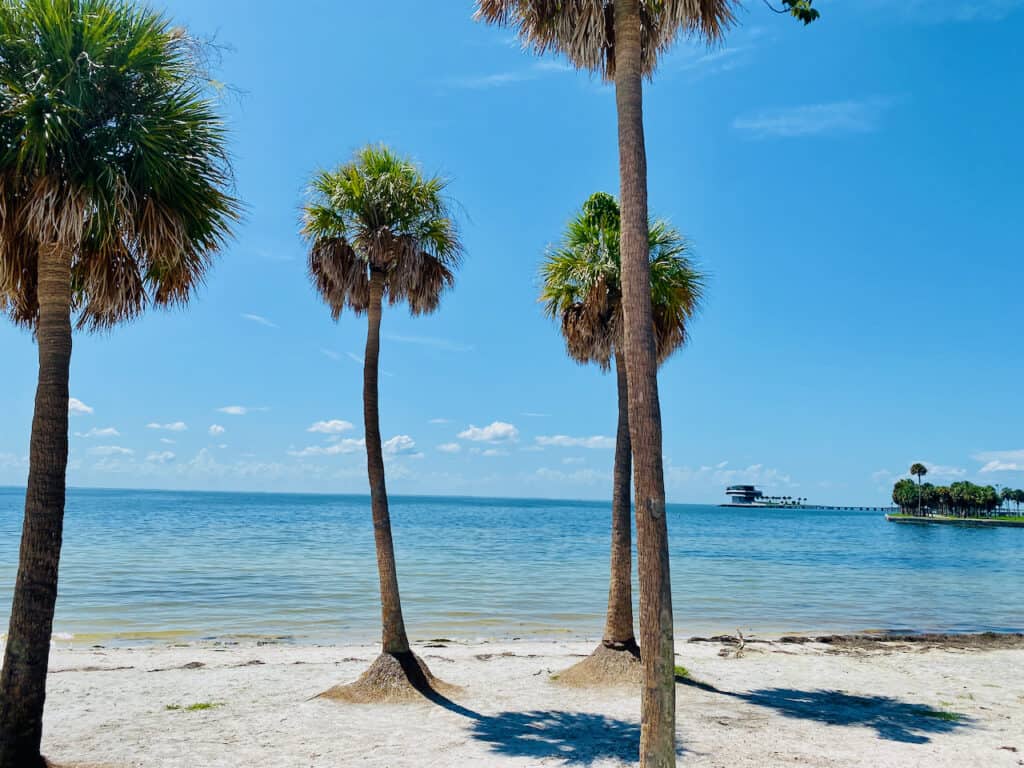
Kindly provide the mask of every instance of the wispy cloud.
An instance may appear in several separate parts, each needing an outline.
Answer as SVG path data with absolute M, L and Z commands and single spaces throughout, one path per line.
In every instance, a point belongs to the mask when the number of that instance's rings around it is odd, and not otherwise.
M 485 457 L 498 457 L 507 456 L 508 452 L 503 449 L 495 448 L 492 448 L 482 451 L 481 455 Z
M 134 454 L 134 450 L 116 445 L 106 445 L 104 446 L 97 446 L 89 449 L 89 453 L 96 456 L 106 457 L 115 456 L 129 456 Z
M 223 434 L 227 431 L 222 425 L 216 424 L 211 424 L 208 429 L 208 434 L 211 436 L 218 436 Z
M 299 450 L 294 449 L 287 451 L 288 455 L 295 457 L 329 456 L 354 453 L 365 448 L 365 439 L 360 439 L 347 438 L 325 446 L 309 446 Z
M 473 350 L 473 346 L 442 338 L 396 335 L 386 334 L 385 338 L 393 342 L 413 344 L 449 351 L 458 352 L 468 352 Z
M 863 5 L 869 12 L 876 13 L 882 12 L 896 14 L 905 19 L 923 23 L 968 22 L 1000 21 L 1016 11 L 1024 8 L 1024 0 L 864 0 Z
M 735 130 L 754 139 L 777 138 L 790 138 L 847 134 L 864 134 L 877 130 L 887 104 L 884 100 L 874 99 L 870 100 L 851 100 L 764 110 L 751 116 L 735 118 L 732 125 Z
M 536 476 L 544 480 L 567 484 L 589 486 L 600 484 L 606 484 L 610 479 L 610 473 L 602 472 L 587 468 L 577 470 L 570 472 L 547 468 L 541 468 L 535 471 Z
M 547 75 L 568 72 L 572 72 L 573 68 L 567 63 L 554 59 L 546 59 L 536 62 L 527 68 L 485 74 L 451 78 L 444 83 L 451 87 L 476 90 L 503 87 L 538 79 Z
M 397 435 L 383 442 L 382 447 L 384 454 L 392 456 L 411 456 L 420 455 L 416 448 L 416 443 L 409 435 Z
M 445 418 L 431 418 L 428 423 L 437 425 L 441 425 L 450 423 L 450 420 Z
M 337 434 L 354 429 L 353 424 L 348 421 L 337 419 L 332 420 L 318 421 L 312 424 L 306 431 L 308 432 L 326 434 Z
M 227 415 L 240 416 L 246 415 L 253 412 L 264 412 L 270 409 L 266 407 L 256 407 L 237 405 L 229 405 L 217 409 L 218 412 L 223 413 Z
M 980 468 L 980 473 L 988 473 L 1010 471 L 1024 472 L 1024 449 L 1017 450 L 993 451 L 986 451 L 975 454 L 973 458 L 985 464 Z
M 547 413 L 535 412 L 524 412 L 520 414 L 526 417 L 537 418 L 545 418 L 551 415 Z
M 472 425 L 457 435 L 461 439 L 472 441 L 496 443 L 513 442 L 518 439 L 519 431 L 513 424 L 496 421 L 484 427 L 479 427 Z
M 115 427 L 109 427 L 105 428 L 93 428 L 85 432 L 78 432 L 74 433 L 76 437 L 88 439 L 93 438 L 118 437 L 121 435 Z
M 94 413 L 94 409 L 77 398 L 71 397 L 68 403 L 69 415 L 90 415 Z
M 333 360 L 340 360 L 340 354 L 334 351 L 324 348 L 320 348 L 320 352 L 325 356 Z
M 278 325 L 262 315 L 244 313 L 239 316 L 244 319 L 264 326 L 270 328 L 278 328 Z
M 152 452 L 147 455 L 146 460 L 147 462 L 159 464 L 165 464 L 175 461 L 176 455 L 170 451 L 163 451 L 161 452 Z
M 556 435 L 552 436 L 537 436 L 536 443 L 541 446 L 548 447 L 569 447 L 595 449 L 603 449 L 614 448 L 615 444 L 615 438 L 606 436 L 575 437 L 564 435 Z
M 451 454 L 458 453 L 461 451 L 461 446 L 457 443 L 451 442 L 438 445 L 437 448 L 438 451 Z
M 152 422 L 146 425 L 148 429 L 169 431 L 174 432 L 182 432 L 188 429 L 187 424 L 181 421 L 162 424 L 156 422 Z

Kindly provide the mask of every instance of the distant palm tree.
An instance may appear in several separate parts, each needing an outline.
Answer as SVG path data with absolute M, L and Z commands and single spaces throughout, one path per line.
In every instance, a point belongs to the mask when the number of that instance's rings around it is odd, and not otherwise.
M 68 444 L 69 369 L 72 349 L 72 319 L 78 329 L 104 330 L 140 314 L 148 306 L 184 305 L 226 237 L 239 205 L 227 192 L 230 179 L 223 125 L 205 91 L 209 79 L 197 60 L 194 42 L 161 15 L 123 0 L 22 0 L 0 5 L 0 308 L 36 335 L 39 365 L 20 556 L 0 685 L 0 768 L 33 768 L 44 764 L 39 749 L 63 525 Z
M 618 417 L 612 499 L 612 538 L 609 598 L 602 644 L 595 653 L 607 656 L 607 651 L 626 651 L 624 673 L 630 676 L 629 659 L 640 659 L 634 632 L 631 587 L 631 451 L 628 415 L 628 390 L 623 347 L 621 264 L 619 253 L 620 216 L 618 204 L 610 194 L 598 192 L 585 201 L 582 211 L 570 222 L 560 244 L 549 251 L 540 271 L 543 281 L 541 296 L 547 315 L 559 321 L 569 356 L 581 363 L 596 363 L 607 372 L 614 361 L 617 379 Z M 688 243 L 665 221 L 654 221 L 649 228 L 649 271 L 651 284 L 653 327 L 659 363 L 664 361 L 687 341 L 689 324 L 698 309 L 704 292 L 705 276 L 694 268 L 688 255 Z M 578 668 L 580 681 L 585 681 L 588 673 L 585 660 Z M 559 679 L 572 679 L 568 672 Z M 601 662 L 604 671 L 609 664 Z
M 918 477 L 918 515 L 920 516 L 922 512 L 922 478 L 928 474 L 928 468 L 922 463 L 913 463 L 910 468 L 910 475 Z
M 382 613 L 382 653 L 355 685 L 332 689 L 334 695 L 356 700 L 399 698 L 411 687 L 419 690 L 433 682 L 428 669 L 411 651 L 402 614 L 387 495 L 378 406 L 378 366 L 383 299 L 392 305 L 405 302 L 414 316 L 437 310 L 442 293 L 454 284 L 454 272 L 462 255 L 462 246 L 445 195 L 446 179 L 424 176 L 414 163 L 383 146 L 366 146 L 337 170 L 318 173 L 312 181 L 309 201 L 304 209 L 303 234 L 310 245 L 308 267 L 313 283 L 337 320 L 346 307 L 358 315 L 367 313 L 368 322 L 364 364 L 363 404 L 368 473 L 379 576 Z

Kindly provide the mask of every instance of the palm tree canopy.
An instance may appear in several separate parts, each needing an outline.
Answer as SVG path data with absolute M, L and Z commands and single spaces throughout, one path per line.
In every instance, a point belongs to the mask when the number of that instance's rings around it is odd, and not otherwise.
M 477 0 L 476 18 L 515 29 L 524 46 L 542 55 L 549 52 L 564 54 L 575 67 L 599 73 L 606 80 L 614 80 L 615 64 L 614 18 L 614 0 Z M 679 35 L 694 35 L 711 43 L 720 40 L 735 20 L 735 9 L 739 7 L 739 0 L 640 0 L 642 61 L 644 73 L 649 76 L 655 71 L 659 56 L 674 44 Z
M 392 305 L 406 300 L 413 315 L 435 311 L 444 290 L 454 285 L 454 271 L 461 260 L 463 249 L 445 192 L 448 182 L 440 177 L 426 177 L 415 164 L 384 146 L 369 146 L 357 151 L 352 161 L 332 171 L 318 172 L 311 185 L 308 202 L 304 209 L 302 233 L 310 244 L 308 267 L 315 285 L 337 320 L 345 306 L 359 314 L 368 309 L 370 272 L 377 269 L 385 274 L 385 294 Z
M 141 313 L 149 303 L 166 306 L 186 301 L 228 235 L 240 208 L 228 191 L 231 180 L 224 127 L 207 92 L 209 82 L 197 57 L 198 45 L 160 15 L 125 0 L 0 0 L 0 307 L 16 322 L 34 328 L 38 317 L 37 266 L 39 246 L 57 244 L 72 255 L 72 303 L 80 328 L 105 328 Z
M 913 476 L 922 477 L 928 474 L 928 469 L 924 464 L 920 463 L 914 463 L 910 468 L 910 474 Z
M 619 205 L 613 196 L 598 192 L 586 201 L 581 212 L 570 222 L 560 244 L 549 250 L 541 268 L 542 288 L 540 297 L 547 315 L 560 321 L 570 357 L 582 363 L 595 362 L 607 371 L 623 326 L 620 275 Z M 704 293 L 706 278 L 691 262 L 689 243 L 666 221 L 657 220 L 649 226 L 649 255 L 654 331 L 658 361 L 662 362 L 687 341 L 689 323 L 699 309 Z

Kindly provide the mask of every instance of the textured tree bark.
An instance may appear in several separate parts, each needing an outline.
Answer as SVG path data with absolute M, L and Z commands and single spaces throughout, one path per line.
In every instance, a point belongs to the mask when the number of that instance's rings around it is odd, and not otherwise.
M 379 420 L 378 395 L 378 369 L 384 274 L 381 270 L 372 269 L 370 283 L 370 301 L 368 311 L 368 329 L 364 362 L 364 412 L 367 464 L 380 586 L 382 617 L 382 638 L 383 652 L 391 654 L 406 654 L 410 650 L 402 614 L 387 495 Z
M 40 755 L 45 690 L 58 577 L 64 511 L 68 440 L 69 371 L 72 348 L 70 251 L 51 244 L 40 248 L 38 268 L 39 318 L 37 333 L 39 368 L 30 446 L 30 463 L 19 562 L 2 673 L 0 677 L 0 768 L 36 768 L 45 765 Z
M 675 765 L 675 713 L 674 646 L 670 574 L 662 454 L 662 435 L 651 305 L 648 242 L 647 176 L 643 126 L 640 12 L 638 0 L 615 0 L 614 9 L 616 100 L 619 136 L 621 219 L 621 254 L 630 433 L 633 451 L 640 597 L 640 642 L 644 667 L 640 756 L 642 768 L 664 768 Z
M 636 651 L 637 647 L 634 632 L 632 600 L 632 568 L 631 549 L 632 545 L 631 504 L 632 461 L 628 414 L 628 396 L 626 366 L 621 354 L 616 349 L 615 360 L 618 401 L 618 420 L 613 477 L 611 554 L 609 596 L 603 644 L 610 648 Z

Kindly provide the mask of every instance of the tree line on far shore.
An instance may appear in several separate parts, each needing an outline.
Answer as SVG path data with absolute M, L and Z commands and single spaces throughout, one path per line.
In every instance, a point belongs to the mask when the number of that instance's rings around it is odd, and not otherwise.
M 938 515 L 956 517 L 989 517 L 998 516 L 999 512 L 1013 503 L 1018 513 L 1024 498 L 1024 490 L 1005 488 L 1000 490 L 990 485 L 983 486 L 967 481 L 958 481 L 947 486 L 919 482 L 925 473 L 912 472 L 919 477 L 918 483 L 908 478 L 900 479 L 895 483 L 892 495 L 893 501 L 904 514 Z

